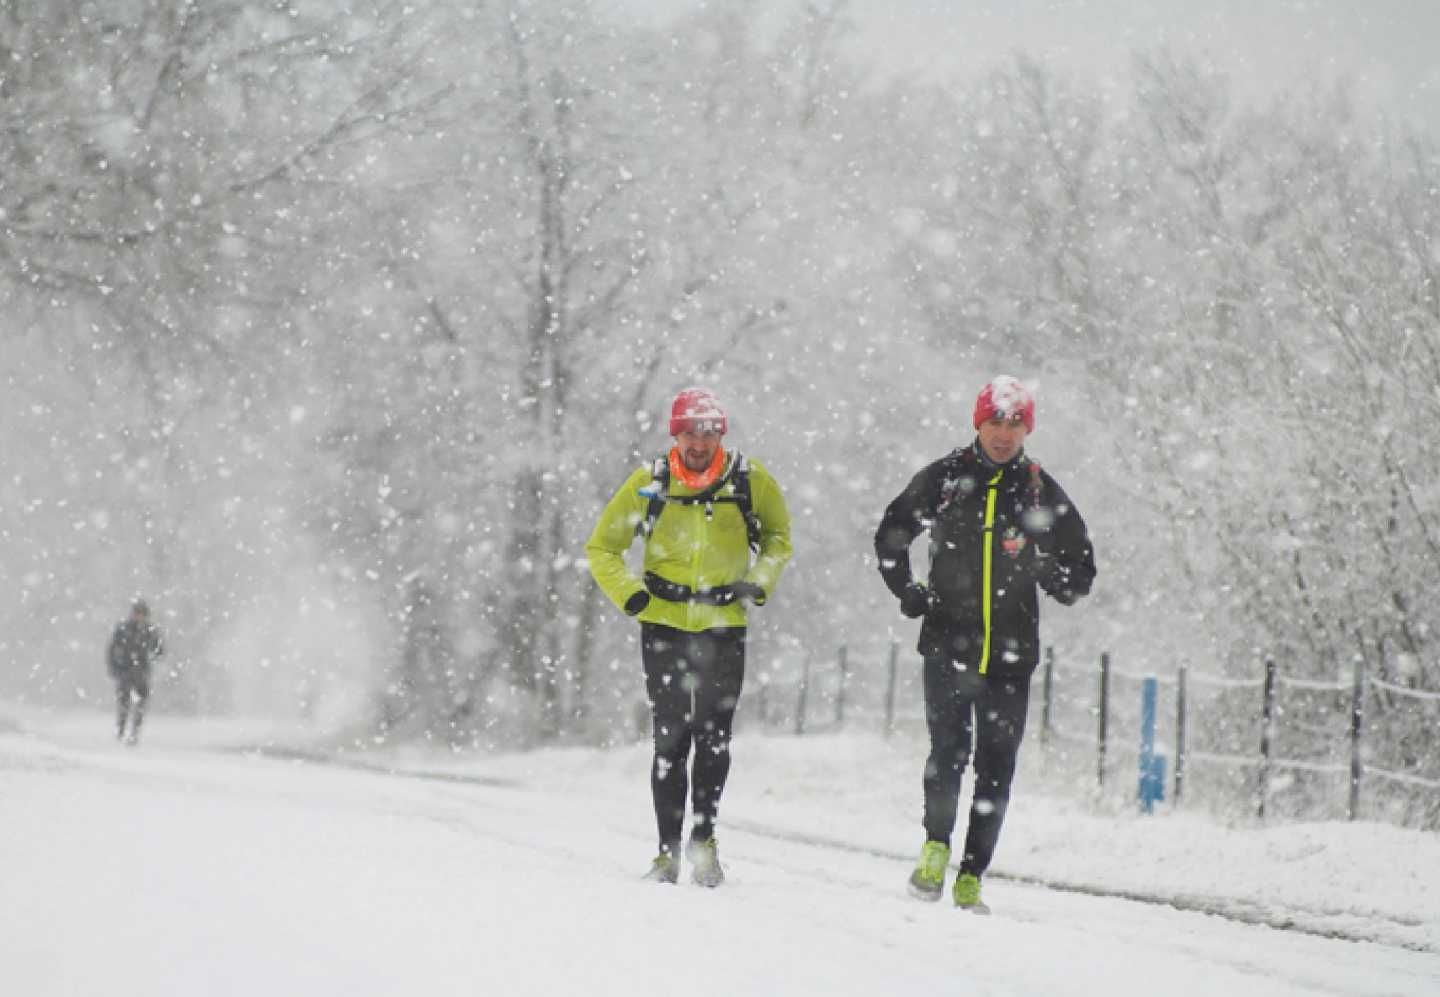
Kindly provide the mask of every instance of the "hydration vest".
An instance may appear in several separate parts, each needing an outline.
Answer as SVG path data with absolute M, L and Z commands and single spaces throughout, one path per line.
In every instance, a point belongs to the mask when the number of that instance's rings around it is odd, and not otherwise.
M 636 535 L 648 539 L 652 535 L 656 522 L 668 503 L 705 506 L 707 520 L 713 519 L 714 505 L 720 503 L 732 503 L 736 505 L 746 525 L 747 535 L 751 551 L 758 554 L 760 546 L 761 524 L 753 512 L 748 461 L 742 453 L 735 451 L 726 471 L 706 489 L 693 495 L 669 495 L 670 471 L 668 453 L 660 455 L 652 462 L 652 481 L 639 491 L 648 499 L 647 516 L 636 525 Z M 726 494 L 720 494 L 727 484 L 734 485 Z

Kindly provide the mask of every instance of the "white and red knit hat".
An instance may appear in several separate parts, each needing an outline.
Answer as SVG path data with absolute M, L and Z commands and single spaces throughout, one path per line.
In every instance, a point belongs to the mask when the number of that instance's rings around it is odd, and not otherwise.
M 681 391 L 672 402 L 669 426 L 670 436 L 677 436 L 686 431 L 717 431 L 723 436 L 729 427 L 726 413 L 713 393 L 706 388 L 692 387 Z
M 1008 419 L 1019 418 L 1029 432 L 1033 432 L 1035 424 L 1035 400 L 1033 394 L 1014 377 L 1007 375 L 998 375 L 982 389 L 977 398 L 973 418 L 974 427 L 978 430 L 984 422 L 997 417 Z

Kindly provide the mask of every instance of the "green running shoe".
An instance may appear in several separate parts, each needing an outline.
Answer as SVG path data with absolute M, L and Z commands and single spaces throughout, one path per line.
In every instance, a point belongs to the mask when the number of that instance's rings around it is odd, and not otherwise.
M 990 914 L 990 909 L 982 900 L 980 894 L 980 881 L 979 877 L 971 873 L 962 872 L 956 879 L 953 889 L 953 897 L 955 906 L 978 914 Z
M 666 884 L 674 884 L 678 882 L 679 868 L 679 859 L 668 851 L 661 851 L 654 859 L 648 872 L 644 875 L 643 880 Z
M 721 885 L 724 879 L 723 869 L 718 859 L 718 847 L 715 837 L 705 839 L 691 839 L 687 847 L 687 857 L 692 865 L 692 881 L 699 886 L 711 888 Z
M 909 891 L 912 896 L 927 901 L 938 901 L 943 890 L 944 881 L 950 857 L 950 847 L 942 842 L 927 840 L 923 846 L 917 865 L 909 880 Z

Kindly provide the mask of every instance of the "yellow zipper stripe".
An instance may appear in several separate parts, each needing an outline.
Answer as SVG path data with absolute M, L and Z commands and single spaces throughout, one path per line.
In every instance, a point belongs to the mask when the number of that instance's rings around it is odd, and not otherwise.
M 987 673 L 991 646 L 992 626 L 992 599 L 993 535 L 997 491 L 1003 472 L 998 470 L 988 483 L 983 536 L 982 610 L 984 630 L 984 640 L 978 668 L 979 673 L 983 675 Z
M 691 587 L 698 591 L 701 585 L 702 562 L 708 541 L 708 523 L 703 505 L 696 504 L 690 506 L 698 520 L 698 533 L 692 553 L 691 568 Z M 686 630 L 693 630 L 696 626 L 695 615 L 700 606 L 695 601 L 687 601 L 686 606 Z

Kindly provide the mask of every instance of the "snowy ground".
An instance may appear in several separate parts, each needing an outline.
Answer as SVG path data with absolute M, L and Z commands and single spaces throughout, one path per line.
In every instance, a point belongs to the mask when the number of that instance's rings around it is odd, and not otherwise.
M 644 749 L 552 751 L 478 759 L 346 753 L 335 765 L 235 749 L 296 743 L 259 728 L 156 717 L 139 749 L 114 745 L 103 714 L 50 714 L 0 706 L 0 989 L 11 995 L 142 995 L 641 994 L 1046 994 L 1440 995 L 1440 836 L 1370 824 L 1307 824 L 1235 829 L 1187 816 L 1099 818 L 1019 789 L 986 894 L 997 912 L 988 919 L 910 900 L 902 888 L 917 846 L 919 744 L 868 737 L 776 738 L 742 732 L 722 821 L 721 849 L 730 877 L 720 890 L 658 887 L 637 881 L 653 851 Z

